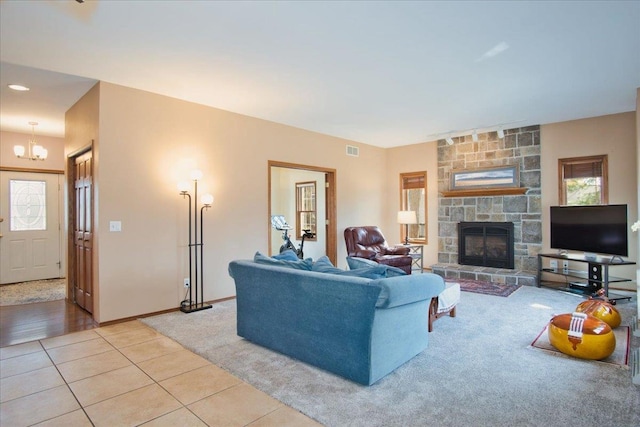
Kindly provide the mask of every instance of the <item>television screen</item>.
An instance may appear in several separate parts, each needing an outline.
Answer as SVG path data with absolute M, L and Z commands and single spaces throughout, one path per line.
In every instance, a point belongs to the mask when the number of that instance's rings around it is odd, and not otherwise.
M 550 211 L 551 237 L 551 248 L 621 256 L 628 256 L 628 239 L 627 204 L 622 205 L 572 206 L 551 206 Z

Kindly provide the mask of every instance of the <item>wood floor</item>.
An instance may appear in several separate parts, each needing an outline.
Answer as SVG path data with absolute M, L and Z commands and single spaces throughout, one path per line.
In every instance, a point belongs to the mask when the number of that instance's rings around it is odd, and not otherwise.
M 65 300 L 53 301 L 0 307 L 0 347 L 4 347 L 31 341 L 58 336 L 73 332 L 94 328 L 98 326 L 93 320 L 91 314 L 83 310 L 76 305 Z

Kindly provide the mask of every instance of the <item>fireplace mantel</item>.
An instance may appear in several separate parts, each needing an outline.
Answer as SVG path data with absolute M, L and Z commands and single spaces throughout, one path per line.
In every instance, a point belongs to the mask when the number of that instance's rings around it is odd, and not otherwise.
M 462 190 L 456 190 L 444 191 L 441 193 L 443 197 L 467 197 L 490 196 L 515 195 L 521 195 L 527 192 L 528 188 L 524 187 L 501 187 L 497 188 L 482 188 Z

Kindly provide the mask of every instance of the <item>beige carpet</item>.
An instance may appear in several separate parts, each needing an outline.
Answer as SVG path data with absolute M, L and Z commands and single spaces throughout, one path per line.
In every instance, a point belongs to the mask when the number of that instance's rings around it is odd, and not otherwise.
M 388 427 L 411 426 L 447 427 L 475 426 L 480 427 L 640 426 L 640 388 L 632 384 L 629 370 L 610 364 L 571 358 L 556 357 L 548 352 L 529 348 L 530 343 L 554 314 L 571 311 L 583 298 L 549 289 L 523 286 L 507 298 L 468 292 L 462 293 L 455 318 L 443 317 L 435 322 L 427 349 L 370 387 L 363 386 L 252 343 L 237 336 L 235 299 L 216 304 L 210 309 L 192 313 L 175 312 L 140 319 L 146 324 L 248 383 L 328 427 Z M 635 294 L 632 302 L 618 303 L 625 327 L 637 310 Z M 633 348 L 638 348 L 640 337 L 631 337 Z
M 42 280 L 18 283 L 0 286 L 0 306 L 7 306 L 59 300 L 66 298 L 66 278 L 54 279 Z

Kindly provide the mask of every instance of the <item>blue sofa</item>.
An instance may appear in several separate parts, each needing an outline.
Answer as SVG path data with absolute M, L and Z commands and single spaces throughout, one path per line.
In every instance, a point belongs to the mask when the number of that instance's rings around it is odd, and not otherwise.
M 229 263 L 229 273 L 235 282 L 237 303 L 237 334 L 252 342 L 362 384 L 371 385 L 424 350 L 428 344 L 428 314 L 430 301 L 444 289 L 444 281 L 440 276 L 428 273 L 375 279 L 339 274 L 310 271 L 310 260 L 306 260 L 296 267 L 260 264 L 249 260 L 240 260 Z

